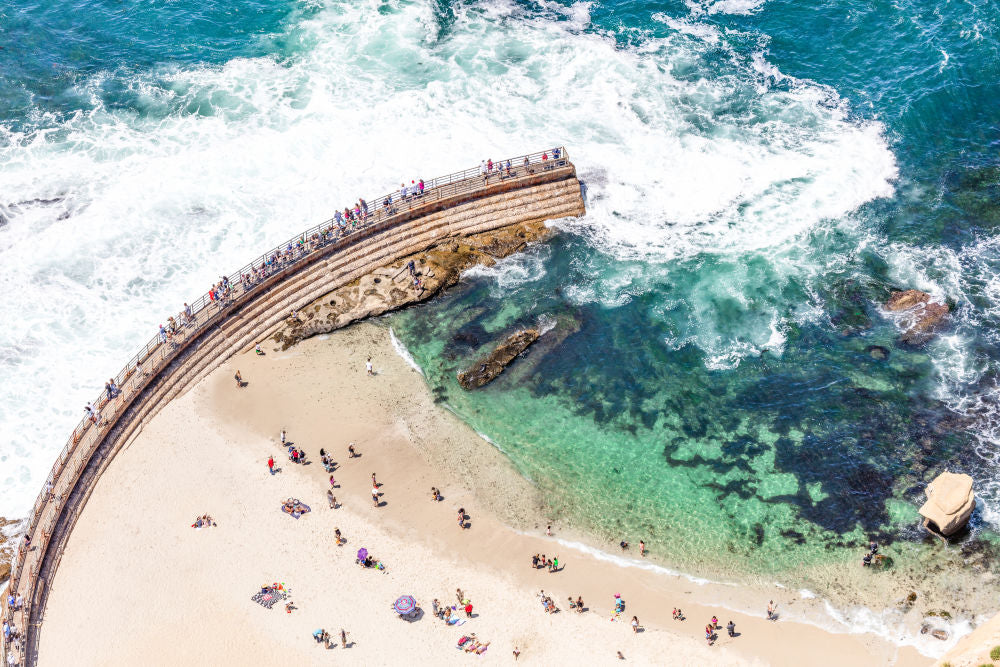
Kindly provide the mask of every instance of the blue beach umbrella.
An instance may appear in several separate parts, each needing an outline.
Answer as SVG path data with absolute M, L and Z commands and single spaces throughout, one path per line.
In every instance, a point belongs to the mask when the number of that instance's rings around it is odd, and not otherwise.
M 394 610 L 401 615 L 407 615 L 415 609 L 417 604 L 415 599 L 409 595 L 404 595 L 397 599 L 393 605 Z

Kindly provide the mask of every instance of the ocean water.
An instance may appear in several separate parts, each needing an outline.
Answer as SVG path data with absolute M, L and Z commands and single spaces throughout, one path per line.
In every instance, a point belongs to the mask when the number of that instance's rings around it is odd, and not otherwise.
M 608 541 L 645 538 L 659 562 L 695 574 L 807 583 L 821 595 L 863 598 L 864 580 L 836 591 L 869 536 L 888 544 L 907 582 L 944 589 L 940 572 L 966 572 L 946 588 L 969 593 L 992 570 L 1000 515 L 1000 359 L 999 120 L 998 6 L 984 1 L 910 2 L 731 0 L 646 3 L 488 0 L 172 2 L 134 5 L 84 0 L 68 8 L 23 0 L 0 6 L 0 282 L 6 315 L 0 334 L 0 515 L 24 514 L 86 403 L 159 323 L 227 271 L 357 198 L 503 156 L 565 143 L 587 187 L 587 218 L 557 223 L 558 238 L 488 270 L 475 270 L 448 296 L 392 317 L 393 329 L 441 400 L 494 441 L 544 489 L 558 517 Z M 951 549 L 939 549 L 916 528 L 924 484 L 944 468 L 971 473 L 981 500 L 970 535 Z M 921 288 L 954 307 L 948 329 L 919 349 L 898 345 L 899 325 L 880 305 L 899 287 Z M 544 338 L 497 382 L 472 394 L 458 389 L 454 374 L 514 326 L 545 326 Z M 890 350 L 886 361 L 871 357 L 873 344 Z

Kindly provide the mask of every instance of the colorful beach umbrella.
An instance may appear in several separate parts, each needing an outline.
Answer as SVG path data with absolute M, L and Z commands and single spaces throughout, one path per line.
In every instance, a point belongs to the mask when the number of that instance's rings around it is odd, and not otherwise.
M 357 559 L 363 561 L 368 556 L 368 552 L 366 548 L 362 548 L 358 550 L 357 555 Z
M 417 605 L 416 601 L 411 595 L 404 595 L 397 599 L 393 605 L 394 610 L 401 615 L 406 615 L 413 611 Z

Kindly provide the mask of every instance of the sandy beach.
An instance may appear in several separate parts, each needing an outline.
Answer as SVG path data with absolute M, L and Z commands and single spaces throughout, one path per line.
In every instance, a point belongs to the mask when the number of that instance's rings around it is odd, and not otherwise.
M 727 585 L 699 583 L 650 565 L 639 557 L 636 543 L 623 560 L 569 545 L 587 540 L 558 526 L 546 537 L 545 502 L 500 452 L 435 402 L 419 374 L 394 351 L 386 327 L 368 322 L 301 343 L 285 352 L 241 353 L 163 410 L 119 454 L 100 481 L 74 531 L 51 590 L 38 652 L 42 664 L 313 663 L 336 660 L 359 664 L 513 662 L 515 646 L 522 664 L 614 664 L 619 650 L 629 664 L 920 665 L 932 660 L 869 634 L 836 634 L 796 620 L 796 595 L 778 599 L 779 621 L 765 620 L 766 599 L 759 599 L 759 615 L 729 611 L 753 607 L 758 591 Z M 429 614 L 433 598 L 454 605 L 458 588 L 474 604 L 473 617 L 451 628 Z M 274 581 L 289 589 L 294 609 L 287 614 L 283 601 L 269 610 L 250 600 L 261 587 Z M 398 618 L 390 605 L 403 594 L 413 595 L 427 614 L 411 623 Z M 337 509 L 327 506 L 328 475 L 319 461 L 320 447 L 334 455 Z M 715 614 L 722 625 L 734 620 L 738 636 L 730 639 L 722 626 L 712 647 L 703 640 L 705 623 Z M 308 454 L 309 465 L 292 464 L 278 441 L 281 430 Z M 455 641 L 471 632 L 490 646 L 481 656 L 460 654 Z M 311 637 L 320 628 L 335 635 L 348 631 L 348 648 L 325 648 Z M 557 555 L 564 569 L 555 573 L 530 568 L 532 554 Z M 385 573 L 357 566 L 354 556 L 363 546 L 386 565 Z M 313 510 L 297 520 L 279 510 L 285 499 L 297 498 Z M 546 615 L 537 596 L 544 588 L 562 611 Z M 627 602 L 620 622 L 610 622 L 616 592 Z M 580 615 L 568 608 L 567 596 L 582 596 L 588 610 Z M 209 513 L 218 526 L 192 529 L 195 517 Z M 464 531 L 456 525 L 458 508 L 464 507 L 472 525 Z M 371 473 L 380 483 L 380 507 L 372 506 Z M 636 614 L 644 631 L 634 634 L 627 621 Z M 238 369 L 248 385 L 237 389 L 232 376 Z M 281 471 L 271 476 L 266 461 L 272 455 Z M 347 542 L 338 548 L 332 535 L 338 527 Z M 675 606 L 683 608 L 687 621 L 670 618 Z M 431 486 L 441 489 L 443 501 L 431 501 Z M 353 442 L 361 457 L 348 459 L 347 446 Z M 376 375 L 366 375 L 365 360 L 371 356 Z

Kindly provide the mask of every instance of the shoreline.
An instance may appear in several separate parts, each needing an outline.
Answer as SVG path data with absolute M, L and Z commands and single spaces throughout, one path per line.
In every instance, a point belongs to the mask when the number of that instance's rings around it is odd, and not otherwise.
M 302 616 L 334 603 L 321 593 L 324 584 L 308 573 L 320 570 L 336 579 L 336 591 L 355 590 L 362 600 L 371 594 L 356 587 L 360 572 L 347 572 L 342 551 L 333 574 L 324 572 L 330 549 L 330 520 L 340 523 L 353 548 L 359 532 L 372 536 L 364 544 L 381 556 L 391 543 L 390 576 L 406 579 L 399 592 L 412 592 L 424 608 L 452 587 L 430 575 L 446 580 L 484 578 L 473 596 L 484 611 L 482 626 L 501 621 L 484 639 L 510 643 L 528 636 L 532 646 L 521 659 L 560 659 L 582 650 L 581 659 L 593 659 L 594 642 L 629 634 L 627 625 L 607 623 L 613 593 L 619 591 L 649 631 L 629 640 L 628 659 L 655 663 L 658 651 L 687 652 L 689 660 L 794 664 L 804 651 L 867 664 L 929 664 L 928 659 L 870 635 L 834 634 L 791 619 L 772 624 L 761 618 L 722 610 L 718 592 L 676 576 L 610 564 L 591 554 L 572 552 L 565 571 L 554 574 L 530 569 L 530 554 L 568 546 L 532 532 L 545 515 L 536 492 L 497 448 L 488 446 L 456 416 L 435 406 L 431 392 L 391 344 L 388 328 L 365 322 L 266 356 L 237 355 L 169 405 L 132 440 L 110 466 L 77 525 L 53 584 L 38 656 L 46 663 L 68 650 L 77 657 L 121 616 L 129 631 L 116 640 L 124 652 L 146 650 L 148 627 L 170 627 L 192 612 L 178 597 L 201 609 L 217 609 L 197 623 L 214 625 L 227 637 L 253 626 L 251 655 L 258 661 L 273 648 L 253 635 L 258 632 L 281 647 L 282 655 L 300 650 L 306 627 L 296 637 L 259 623 L 284 613 L 258 618 L 247 599 L 255 586 L 280 574 L 265 575 L 274 550 L 286 556 L 278 559 L 308 582 Z M 105 610 L 81 611 L 75 602 L 92 583 L 87 569 L 98 563 L 134 581 L 144 605 L 117 593 Z M 364 455 L 360 465 L 339 458 L 337 498 L 348 508 L 331 511 L 325 505 L 326 475 L 317 461 L 320 446 L 341 453 L 350 438 Z M 174 568 L 201 581 L 201 586 L 168 571 L 159 583 L 176 594 L 151 593 L 143 555 L 164 552 Z M 207 509 L 221 526 L 209 533 L 221 536 L 208 562 L 187 522 Z M 297 467 L 278 457 L 277 432 L 283 427 L 300 440 L 316 465 Z M 701 625 L 714 610 L 723 624 L 732 617 L 743 636 L 706 648 Z M 276 510 L 286 492 L 312 505 L 313 512 L 297 522 Z M 543 615 L 531 591 L 539 587 L 556 590 L 562 614 Z M 375 511 L 370 507 L 370 467 L 384 480 L 388 505 Z M 217 581 L 203 575 L 217 568 L 216 561 L 238 556 L 242 569 L 258 567 L 258 574 L 216 572 Z M 562 600 L 581 594 L 594 613 L 570 616 Z M 451 655 L 448 643 L 429 645 L 422 638 L 420 658 L 435 659 Z M 411 626 L 426 635 L 453 634 L 427 616 Z M 394 622 L 381 602 L 375 610 L 357 609 L 377 626 Z M 472 530 L 457 531 L 452 505 L 465 507 L 472 520 Z M 273 454 L 285 471 L 271 479 L 263 462 Z M 679 624 L 668 616 L 671 605 L 681 605 L 689 619 Z M 237 367 L 251 385 L 237 391 L 230 378 Z M 373 355 L 378 376 L 364 377 L 365 353 Z M 278 541 L 259 545 L 258 520 Z M 443 490 L 445 501 L 435 504 L 428 499 L 431 484 Z M 289 489 L 256 499 L 269 483 Z M 182 436 L 194 426 L 204 449 Z M 413 572 L 410 560 L 392 561 L 406 554 L 423 563 Z M 485 657 L 505 660 L 509 646 Z M 236 523 L 242 532 L 229 536 L 227 525 Z M 558 531 L 557 538 L 566 540 L 573 531 Z M 196 469 L 199 458 L 209 470 Z
M 556 539 L 566 546 L 622 567 L 648 569 L 664 576 L 675 576 L 697 585 L 741 591 L 741 596 L 720 606 L 734 613 L 754 615 L 758 604 L 748 600 L 748 593 L 755 593 L 757 598 L 782 597 L 796 606 L 793 620 L 831 633 L 849 635 L 878 635 L 898 647 L 911 647 L 927 659 L 938 659 L 996 615 L 992 613 L 979 613 L 970 617 L 944 618 L 936 617 L 933 608 L 947 608 L 943 602 L 950 590 L 929 590 L 911 579 L 915 566 L 871 579 L 853 581 L 854 587 L 842 589 L 839 599 L 815 592 L 810 584 L 782 583 L 783 572 L 754 574 L 717 571 L 690 572 L 672 563 L 658 561 L 653 550 L 648 558 L 635 558 L 630 555 L 617 553 L 615 544 L 579 525 L 561 527 L 572 537 Z M 829 582 L 845 583 L 845 579 L 855 574 L 856 564 L 853 558 L 850 562 L 807 566 L 810 571 Z M 903 597 L 911 590 L 921 590 L 921 606 L 932 608 L 929 614 L 919 614 L 912 605 L 902 604 Z M 401 342 L 397 340 L 390 327 L 396 352 L 423 376 L 424 372 Z M 491 438 L 468 425 L 477 436 L 507 457 L 509 453 Z M 465 424 L 463 416 L 448 403 L 441 403 L 442 407 Z M 945 641 L 932 636 L 931 630 L 943 630 L 948 634 Z M 868 587 L 867 596 L 858 595 L 859 587 Z M 573 522 L 564 509 L 555 513 Z M 514 474 L 525 476 L 534 484 L 529 475 L 515 469 Z M 910 576 L 900 578 L 904 571 Z M 852 592 L 856 601 L 851 605 Z M 548 522 L 557 523 L 549 516 Z

